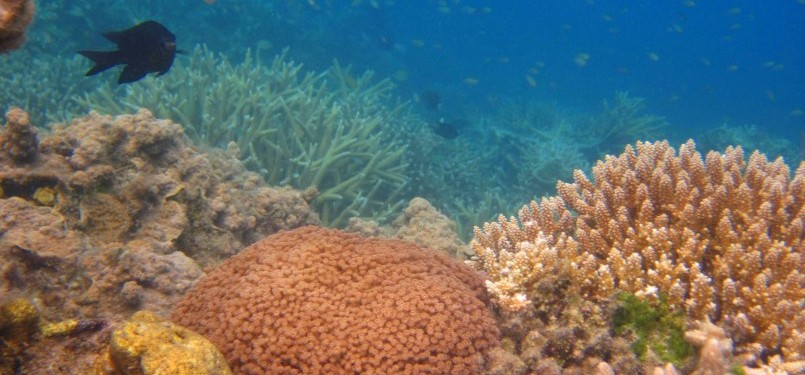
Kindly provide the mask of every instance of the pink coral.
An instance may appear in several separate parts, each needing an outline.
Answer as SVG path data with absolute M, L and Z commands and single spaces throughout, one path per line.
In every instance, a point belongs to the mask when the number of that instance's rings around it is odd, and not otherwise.
M 223 351 L 235 373 L 248 374 L 284 373 L 329 374 L 363 373 L 382 374 L 472 374 L 481 372 L 483 354 L 498 343 L 498 332 L 487 306 L 481 277 L 472 270 L 440 253 L 397 240 L 366 238 L 344 232 L 314 227 L 306 227 L 273 235 L 229 259 L 199 282 L 177 306 L 173 316 L 176 321 L 206 336 Z

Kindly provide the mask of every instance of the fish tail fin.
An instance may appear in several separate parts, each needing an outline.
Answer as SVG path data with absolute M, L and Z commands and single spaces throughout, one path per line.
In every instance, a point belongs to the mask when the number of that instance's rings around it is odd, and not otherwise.
M 84 75 L 89 76 L 94 75 L 104 71 L 118 64 L 124 63 L 120 51 L 85 51 L 78 51 L 78 53 L 94 62 L 96 64 Z

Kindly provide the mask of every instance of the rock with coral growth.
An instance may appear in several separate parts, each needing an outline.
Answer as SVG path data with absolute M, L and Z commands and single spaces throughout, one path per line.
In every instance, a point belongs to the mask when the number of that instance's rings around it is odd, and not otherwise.
M 35 8 L 33 0 L 0 0 L 0 53 L 6 53 L 18 48 L 25 42 L 25 31 L 33 19 Z
M 223 151 L 200 152 L 192 147 L 178 124 L 156 119 L 146 110 L 133 115 L 113 117 L 94 114 L 76 119 L 70 124 L 55 125 L 50 133 L 41 139 L 35 159 L 23 165 L 0 153 L 0 288 L 10 296 L 27 295 L 41 300 L 41 314 L 47 319 L 90 318 L 103 314 L 111 318 L 122 318 L 141 308 L 165 313 L 203 274 L 201 267 L 214 264 L 261 238 L 282 229 L 319 222 L 301 193 L 285 188 L 276 189 L 268 186 L 255 174 L 246 171 L 239 160 Z M 22 124 L 27 117 L 23 111 L 10 111 L 8 123 Z
M 0 306 L 0 374 L 37 374 L 60 375 L 82 374 L 105 375 L 155 375 L 159 374 L 184 375 L 225 375 L 231 372 L 222 354 L 208 340 L 149 311 L 141 311 L 124 321 L 100 319 L 69 319 L 57 322 L 42 321 L 34 303 L 26 299 L 15 299 Z
M 207 339 L 148 311 L 139 311 L 112 332 L 107 355 L 100 357 L 95 370 L 95 375 L 116 374 L 147 375 L 169 374 L 174 375 L 226 375 L 231 373 L 224 357 Z
M 306 227 L 273 235 L 253 245 L 208 273 L 177 306 L 172 315 L 175 321 L 207 337 L 220 348 L 237 374 L 290 373 L 325 374 L 367 373 L 380 374 L 476 374 L 482 372 L 485 353 L 498 344 L 498 331 L 487 303 L 481 276 L 466 266 L 441 253 L 398 240 L 361 237 L 355 234 L 315 227 Z
M 466 259 L 472 255 L 472 248 L 460 240 L 456 228 L 455 222 L 436 209 L 430 202 L 423 198 L 415 197 L 397 218 L 392 222 L 391 226 L 382 226 L 373 221 L 359 218 L 350 218 L 346 231 L 360 234 L 364 236 L 379 236 L 399 239 L 415 243 L 436 250 L 442 251 L 454 257 Z
M 392 224 L 395 231 L 394 237 L 419 244 L 430 248 L 443 251 L 450 255 L 461 258 L 468 258 L 472 253 L 471 248 L 459 239 L 454 222 L 434 207 L 425 199 L 417 197 L 412 199 L 403 212 Z
M 0 151 L 14 163 L 23 163 L 32 161 L 36 156 L 38 148 L 37 128 L 31 124 L 29 115 L 20 108 L 13 108 L 6 114 L 7 122 L 5 128 L 0 136 Z

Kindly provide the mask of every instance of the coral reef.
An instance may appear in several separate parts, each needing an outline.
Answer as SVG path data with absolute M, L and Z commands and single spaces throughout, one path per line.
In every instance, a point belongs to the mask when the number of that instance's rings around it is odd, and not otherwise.
M 321 373 L 468 374 L 481 372 L 484 353 L 496 345 L 498 332 L 486 303 L 482 280 L 474 271 L 440 253 L 397 240 L 366 238 L 344 232 L 314 227 L 306 227 L 273 235 L 229 259 L 199 282 L 177 306 L 172 316 L 178 322 L 206 336 L 224 352 L 234 373 Z
M 502 217 L 476 231 L 473 247 L 479 258 L 477 264 L 490 278 L 487 285 L 501 308 L 509 312 L 530 311 L 540 298 L 539 286 L 546 280 L 567 283 L 567 295 L 579 296 L 591 301 L 606 301 L 617 291 L 625 291 L 654 302 L 665 295 L 669 304 L 683 309 L 690 320 L 709 319 L 725 328 L 734 342 L 738 354 L 752 353 L 756 361 L 779 361 L 794 368 L 803 360 L 805 324 L 805 271 L 802 260 L 805 243 L 805 163 L 792 176 L 788 167 L 781 159 L 771 162 L 757 151 L 746 161 L 740 147 L 728 147 L 724 154 L 709 152 L 704 160 L 690 140 L 676 152 L 667 142 L 637 143 L 636 149 L 629 145 L 619 157 L 609 156 L 593 168 L 594 183 L 577 170 L 573 184 L 557 183 L 559 197 L 549 197 L 521 208 L 518 219 Z
M 610 147 L 616 147 L 633 142 L 639 139 L 646 140 L 661 138 L 660 131 L 667 126 L 666 120 L 661 117 L 642 113 L 646 106 L 643 98 L 630 96 L 628 92 L 617 92 L 611 106 L 609 101 L 604 100 L 604 110 L 595 120 L 591 128 L 593 138 L 597 143 L 596 148 L 603 152 L 611 152 Z
M 87 109 L 74 100 L 99 86 L 98 82 L 83 78 L 83 72 L 87 70 L 86 63 L 80 56 L 55 56 L 35 52 L 26 46 L 26 48 L 7 55 L 0 55 L 0 88 L 0 111 L 5 112 L 12 106 L 20 107 L 28 113 L 32 123 L 40 127 L 47 127 L 51 123 L 68 121 L 76 116 L 86 114 Z
M 79 320 L 73 319 L 52 323 L 43 321 L 36 306 L 30 300 L 22 298 L 1 302 L 0 308 L 0 374 L 40 374 L 147 375 L 170 374 L 184 375 L 231 374 L 223 355 L 208 340 L 149 311 L 139 311 L 126 321 L 113 321 L 102 319 Z
M 555 182 L 559 179 L 572 176 L 573 170 L 588 170 L 590 165 L 581 151 L 578 143 L 571 139 L 561 137 L 548 140 L 531 140 L 525 145 L 521 160 L 521 168 L 518 172 L 517 177 L 518 183 L 521 189 L 531 189 L 538 195 L 549 191 L 555 187 Z
M 4 130 L 0 135 L 0 151 L 14 163 L 23 163 L 32 161 L 35 158 L 38 146 L 37 129 L 30 121 L 28 114 L 19 108 L 12 108 L 6 115 L 7 121 Z
M 248 168 L 260 172 L 269 184 L 293 186 L 298 189 L 316 188 L 320 193 L 312 202 L 327 226 L 344 226 L 350 216 L 370 216 L 381 221 L 402 206 L 401 195 L 406 186 L 404 155 L 407 147 L 393 138 L 397 129 L 399 106 L 388 107 L 384 102 L 393 85 L 386 80 L 373 84 L 371 72 L 356 78 L 336 64 L 326 72 L 319 74 L 301 74 L 302 66 L 286 59 L 286 51 L 277 56 L 270 65 L 264 65 L 249 52 L 242 63 L 234 64 L 202 47 L 197 47 L 186 63 L 178 61 L 171 74 L 124 89 L 107 86 L 90 94 L 80 102 L 103 113 L 122 114 L 141 107 L 150 109 L 158 117 L 171 119 L 184 125 L 189 136 L 197 141 L 223 148 L 230 142 L 236 143 Z
M 3 192 L 0 209 L 0 288 L 11 296 L 25 294 L 38 299 L 43 316 L 50 320 L 92 317 L 102 314 L 109 317 L 125 316 L 140 308 L 164 313 L 203 273 L 200 267 L 214 264 L 261 238 L 282 229 L 318 223 L 303 194 L 286 188 L 276 189 L 266 186 L 257 174 L 247 172 L 232 150 L 202 153 L 191 147 L 180 126 L 170 121 L 154 119 L 146 110 L 137 114 L 114 118 L 95 114 L 75 120 L 72 124 L 55 126 L 50 134 L 41 139 L 32 162 L 19 165 L 4 153 L 0 153 L 0 186 Z M 12 145 L 4 136 L 0 149 Z
M 552 193 L 557 179 L 570 179 L 575 168 L 587 171 L 594 161 L 605 153 L 642 138 L 657 138 L 667 122 L 660 117 L 643 113 L 646 106 L 643 99 L 619 91 L 613 101 L 605 101 L 601 113 L 591 116 L 580 115 L 578 110 L 570 111 L 551 105 L 529 101 L 503 100 L 492 115 L 483 112 L 470 116 L 474 119 L 463 125 L 458 138 L 447 141 L 436 136 L 425 126 L 406 128 L 403 135 L 409 150 L 409 189 L 413 195 L 428 199 L 459 224 L 458 230 L 462 239 L 469 240 L 472 235 L 472 227 L 495 219 L 499 213 L 515 212 L 522 203 Z
M 345 230 L 367 236 L 379 236 L 399 239 L 410 242 L 432 249 L 441 251 L 453 257 L 468 259 L 472 254 L 472 250 L 468 245 L 461 241 L 456 230 L 456 223 L 444 215 L 423 198 L 415 197 L 397 218 L 389 225 L 381 226 L 376 222 L 359 218 L 351 218 Z
M 26 41 L 25 31 L 33 19 L 35 11 L 34 0 L 0 0 L 0 53 L 6 53 L 18 48 Z
M 741 145 L 745 152 L 752 152 L 756 150 L 763 153 L 772 159 L 782 156 L 787 163 L 791 165 L 795 165 L 800 161 L 805 160 L 797 152 L 797 145 L 790 140 L 770 133 L 761 127 L 752 124 L 736 126 L 722 123 L 719 127 L 709 127 L 695 138 L 697 145 L 703 149 L 717 150 L 724 149 L 730 145 Z

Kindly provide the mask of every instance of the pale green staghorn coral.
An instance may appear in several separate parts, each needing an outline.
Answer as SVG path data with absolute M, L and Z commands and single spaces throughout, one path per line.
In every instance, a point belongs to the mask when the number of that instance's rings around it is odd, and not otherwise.
M 248 52 L 242 64 L 233 64 L 225 57 L 218 57 L 203 47 L 197 47 L 188 59 L 178 61 L 170 73 L 157 79 L 147 79 L 140 83 L 115 88 L 111 84 L 79 100 L 87 107 L 106 113 L 127 113 L 142 107 L 150 109 L 157 118 L 169 118 L 182 124 L 192 139 L 223 148 L 234 141 L 248 167 L 261 172 L 269 184 L 290 185 L 299 189 L 315 187 L 320 193 L 313 202 L 325 224 L 340 227 L 352 216 L 368 216 L 381 221 L 402 205 L 402 193 L 406 186 L 406 146 L 394 140 L 401 105 L 388 108 L 385 103 L 393 86 L 387 79 L 373 84 L 371 72 L 355 78 L 337 64 L 325 73 L 301 73 L 301 65 L 288 61 L 284 52 L 266 66 Z

